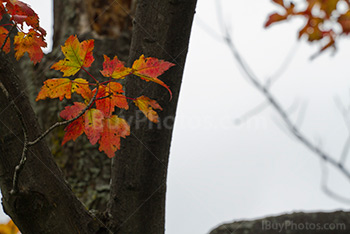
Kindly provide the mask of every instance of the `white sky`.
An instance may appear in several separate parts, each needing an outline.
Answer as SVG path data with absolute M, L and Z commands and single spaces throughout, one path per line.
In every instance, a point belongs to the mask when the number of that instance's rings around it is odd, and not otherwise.
M 168 183 L 166 226 L 166 234 L 198 234 L 207 233 L 216 225 L 234 220 L 247 219 L 296 211 L 330 211 L 338 209 L 349 209 L 349 206 L 331 199 L 322 192 L 320 186 L 321 177 L 320 160 L 304 147 L 281 130 L 281 121 L 271 108 L 240 125 L 236 125 L 234 120 L 262 102 L 263 98 L 242 76 L 226 46 L 207 33 L 203 25 L 212 28 L 218 35 L 220 31 L 215 8 L 215 0 L 199 0 L 193 30 L 183 83 L 171 150 Z M 304 133 L 335 157 L 339 157 L 347 135 L 346 127 L 341 116 L 334 103 L 334 97 L 339 97 L 346 105 L 350 103 L 349 82 L 347 69 L 348 53 L 350 46 L 350 39 L 343 38 L 338 45 L 339 51 L 332 57 L 328 51 L 312 62 L 308 59 L 317 51 L 318 47 L 302 42 L 296 47 L 297 29 L 302 26 L 302 21 L 295 20 L 274 26 L 267 30 L 263 29 L 263 25 L 269 13 L 277 9 L 269 0 L 223 0 L 224 18 L 232 29 L 235 43 L 242 55 L 261 79 L 265 80 L 276 71 L 291 50 L 296 50 L 294 57 L 288 68 L 277 83 L 273 87 L 273 92 L 288 109 L 294 102 L 300 103 L 298 112 L 301 106 L 308 105 L 302 127 Z M 48 32 L 48 39 L 52 34 L 52 26 L 51 1 L 26 0 L 40 16 L 42 25 Z M 329 186 L 344 196 L 350 193 L 350 184 L 335 171 L 330 168 Z M 298 111 L 293 116 L 297 117 Z

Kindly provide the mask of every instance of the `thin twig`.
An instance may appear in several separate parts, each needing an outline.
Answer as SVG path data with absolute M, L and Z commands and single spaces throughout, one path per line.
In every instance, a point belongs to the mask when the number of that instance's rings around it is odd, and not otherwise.
M 69 120 L 64 121 L 60 122 L 57 122 L 49 128 L 37 138 L 34 140 L 30 142 L 28 142 L 28 146 L 30 146 L 34 145 L 44 138 L 44 137 L 54 129 L 57 127 L 69 124 L 74 121 L 81 117 L 91 106 L 96 99 L 97 93 L 98 93 L 99 85 L 97 85 L 95 94 L 91 100 L 90 101 L 88 105 L 75 117 Z
M 23 131 L 23 138 L 24 136 L 23 143 L 23 148 L 20 162 L 15 168 L 13 179 L 13 186 L 11 191 L 10 192 L 12 195 L 17 193 L 18 191 L 18 187 L 19 175 L 23 169 L 26 161 L 27 160 L 28 142 L 28 131 L 22 115 L 20 111 L 14 102 L 12 101 L 11 103 L 13 106 L 15 110 L 18 117 L 19 117 L 20 121 Z
M 53 125 L 32 142 L 28 142 L 28 132 L 25 124 L 24 119 L 20 111 L 14 102 L 11 102 L 13 105 L 20 120 L 22 126 L 24 138 L 23 144 L 23 148 L 20 162 L 15 168 L 15 170 L 13 180 L 13 187 L 11 191 L 10 192 L 12 195 L 17 193 L 18 192 L 18 188 L 19 176 L 24 167 L 25 164 L 27 159 L 27 154 L 28 148 L 36 144 L 41 140 L 49 133 L 54 129 L 59 126 L 65 125 L 69 124 L 79 118 L 89 109 L 96 99 L 99 87 L 98 83 L 97 86 L 96 91 L 93 97 L 90 101 L 88 105 L 75 117 L 69 120 L 58 122 Z
M 269 103 L 265 101 L 257 105 L 253 108 L 248 111 L 239 117 L 234 120 L 235 124 L 239 125 L 247 121 L 251 118 L 257 115 L 265 110 L 269 107 Z
M 327 183 L 328 185 L 328 170 L 326 165 L 324 161 L 322 159 L 321 161 L 321 166 L 322 172 L 321 177 L 321 187 L 324 193 L 336 200 L 337 200 L 344 203 L 350 204 L 350 199 L 346 197 L 340 195 L 334 192 L 330 189 L 329 190 Z
M 306 136 L 302 134 L 298 127 L 292 122 L 288 114 L 274 96 L 270 92 L 268 88 L 259 81 L 257 77 L 249 66 L 245 62 L 234 45 L 231 37 L 227 30 L 225 32 L 225 39 L 226 43 L 235 59 L 238 63 L 240 67 L 244 72 L 244 74 L 257 90 L 260 91 L 279 115 L 292 135 L 308 148 L 308 149 L 314 153 L 326 162 L 329 163 L 336 168 L 350 181 L 350 172 L 344 168 L 343 164 L 339 163 L 325 152 L 311 142 Z

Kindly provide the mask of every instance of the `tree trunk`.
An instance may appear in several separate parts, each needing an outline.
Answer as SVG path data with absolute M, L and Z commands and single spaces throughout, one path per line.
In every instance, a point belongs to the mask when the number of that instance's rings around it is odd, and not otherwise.
M 113 226 L 121 233 L 150 233 L 155 234 L 164 233 L 164 227 L 166 183 L 169 152 L 172 133 L 177 104 L 188 47 L 190 33 L 197 0 L 139 0 L 137 6 L 129 58 L 129 65 L 142 54 L 172 62 L 177 65 L 168 71 L 161 79 L 170 86 L 173 93 L 173 99 L 169 102 L 170 97 L 165 88 L 153 83 L 147 83 L 138 79 L 126 79 L 126 92 L 128 96 L 135 97 L 145 95 L 159 102 L 164 111 L 160 112 L 160 124 L 152 124 L 143 117 L 136 118 L 141 115 L 133 105 L 125 115 L 131 126 L 131 136 L 122 142 L 122 148 L 113 160 L 112 175 L 111 200 L 109 204 L 109 211 L 112 216 Z
M 295 234 L 322 234 L 320 233 L 329 234 L 329 233 L 336 234 L 342 234 L 349 233 L 350 227 L 350 212 L 337 211 L 336 212 L 326 213 L 321 212 L 317 213 L 296 213 L 288 214 L 272 217 L 268 217 L 261 219 L 246 221 L 239 221 L 231 223 L 223 224 L 211 231 L 210 234 L 229 234 L 233 233 L 238 234 L 278 234 L 282 233 Z
M 24 125 L 28 132 L 28 138 L 31 140 L 40 135 L 41 131 L 34 113 L 26 96 L 24 90 L 15 73 L 14 66 L 8 61 L 6 56 L 0 53 L 0 79 L 1 83 L 0 96 L 1 117 L 0 126 L 0 181 L 1 191 L 3 196 L 2 201 L 5 212 L 10 216 L 18 226 L 22 233 L 35 234 L 40 233 L 55 234 L 84 233 L 95 233 L 99 225 L 94 220 L 86 209 L 74 195 L 68 185 L 65 181 L 62 173 L 53 160 L 51 153 L 44 141 L 40 142 L 28 150 L 27 161 L 24 168 L 19 177 L 19 193 L 15 194 L 10 194 L 12 187 L 13 177 L 15 168 L 19 163 L 23 147 L 23 128 L 20 119 L 9 100 L 13 100 L 24 118 Z
M 0 97 L 1 114 L 0 131 L 0 184 L 3 195 L 4 210 L 10 215 L 23 233 L 53 233 L 57 234 L 86 233 L 164 233 L 166 180 L 168 159 L 172 130 L 194 12 L 196 0 L 139 0 L 137 14 L 135 18 L 132 48 L 129 59 L 129 65 L 142 54 L 166 60 L 177 64 L 162 79 L 170 86 L 173 93 L 173 99 L 168 103 L 169 97 L 164 89 L 152 84 L 142 82 L 142 86 L 147 88 L 141 93 L 157 100 L 165 110 L 160 115 L 163 124 L 146 128 L 151 123 L 143 120 L 131 122 L 132 136 L 125 140 L 112 166 L 111 197 L 106 215 L 101 219 L 91 214 L 79 201 L 65 181 L 64 176 L 72 183 L 73 190 L 88 207 L 104 211 L 109 193 L 110 160 L 96 149 L 87 148 L 84 140 L 68 144 L 63 153 L 58 151 L 63 129 L 53 132 L 47 141 L 54 152 L 54 157 L 63 170 L 63 174 L 55 163 L 49 149 L 44 140 L 29 149 L 27 161 L 19 178 L 19 193 L 11 196 L 14 169 L 19 162 L 23 146 L 23 129 L 20 118 L 8 100 L 15 100 L 16 105 L 25 120 L 24 126 L 28 129 L 29 140 L 35 139 L 41 132 L 38 122 L 28 100 L 22 91 L 21 84 L 6 56 L 1 54 L 0 75 L 1 82 Z M 62 77 L 60 73 L 48 69 L 61 53 L 59 48 L 70 34 L 78 34 L 80 39 L 95 38 L 94 58 L 99 57 L 89 71 L 97 76 L 102 66 L 102 53 L 126 59 L 129 49 L 132 14 L 135 0 L 106 1 L 100 0 L 60 0 L 55 2 L 54 49 L 36 69 L 30 69 L 24 61 L 20 66 L 26 69 L 17 73 L 24 74 L 27 82 L 30 75 L 36 80 L 23 85 L 32 85 L 31 101 L 35 97 L 44 80 L 55 77 Z M 50 104 L 36 104 L 41 122 L 45 129 L 56 121 L 59 110 L 64 108 L 56 102 L 46 101 Z M 126 87 L 128 96 L 140 96 L 140 83 L 129 77 Z M 124 115 L 130 119 L 137 114 L 135 107 Z

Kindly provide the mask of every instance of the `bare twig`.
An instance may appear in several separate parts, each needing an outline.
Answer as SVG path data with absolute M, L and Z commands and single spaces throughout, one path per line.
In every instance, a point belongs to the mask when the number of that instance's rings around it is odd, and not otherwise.
M 287 112 L 278 101 L 275 97 L 269 90 L 268 86 L 264 85 L 258 78 L 253 71 L 249 66 L 244 60 L 238 51 L 234 44 L 230 33 L 228 29 L 224 27 L 223 33 L 226 44 L 230 50 L 235 60 L 238 62 L 239 66 L 243 72 L 243 74 L 258 91 L 262 93 L 269 103 L 277 113 L 280 117 L 290 133 L 301 143 L 314 153 L 321 159 L 325 162 L 328 163 L 337 169 L 350 181 L 350 171 L 346 169 L 342 163 L 336 160 L 312 142 L 309 138 L 302 134 L 298 126 L 291 119 Z M 220 16 L 221 25 L 225 25 L 221 17 Z
M 20 120 L 22 126 L 24 138 L 23 143 L 23 147 L 22 154 L 20 162 L 15 168 L 15 170 L 13 180 L 13 187 L 11 191 L 10 190 L 10 194 L 16 194 L 18 191 L 18 186 L 19 176 L 24 167 L 25 163 L 27 159 L 27 154 L 28 148 L 35 145 L 54 129 L 57 127 L 69 124 L 79 118 L 89 109 L 96 99 L 99 87 L 97 83 L 96 91 L 93 97 L 90 101 L 88 105 L 75 117 L 69 120 L 64 121 L 60 122 L 57 122 L 48 129 L 37 138 L 34 140 L 30 142 L 28 142 L 28 133 L 27 128 L 25 124 L 24 119 L 20 111 L 16 105 L 13 101 L 11 102 L 13 105 L 17 115 Z
M 350 204 L 350 199 L 346 197 L 340 195 L 334 192 L 328 188 L 328 171 L 327 166 L 323 160 L 321 160 L 321 167 L 322 171 L 321 176 L 321 187 L 324 193 L 331 197 L 335 200 L 337 200 L 344 203 Z
M 16 112 L 16 113 L 20 120 L 21 126 L 23 130 L 23 138 L 24 136 L 23 143 L 23 148 L 20 162 L 15 168 L 13 179 L 13 186 L 11 192 L 10 190 L 10 194 L 16 194 L 18 191 L 18 187 L 19 175 L 23 169 L 26 161 L 27 160 L 28 142 L 28 131 L 24 121 L 24 119 L 20 111 L 14 102 L 12 101 L 11 103 L 13 106 Z
M 243 123 L 247 121 L 251 118 L 257 115 L 267 109 L 268 106 L 269 108 L 269 103 L 265 101 L 257 105 L 253 108 L 242 115 L 234 120 L 234 123 L 238 125 Z
M 69 124 L 81 117 L 91 106 L 96 99 L 97 93 L 98 93 L 99 85 L 97 84 L 95 95 L 93 97 L 90 101 L 88 105 L 75 117 L 69 120 L 64 121 L 60 122 L 57 122 L 49 128 L 37 138 L 34 140 L 30 142 L 28 142 L 28 146 L 30 146 L 34 145 L 44 138 L 44 137 L 54 129 L 57 127 Z

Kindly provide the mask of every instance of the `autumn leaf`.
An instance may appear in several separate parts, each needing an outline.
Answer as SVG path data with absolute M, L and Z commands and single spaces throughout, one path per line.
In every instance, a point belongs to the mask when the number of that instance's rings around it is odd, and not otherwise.
M 14 39 L 14 48 L 16 52 L 14 57 L 18 60 L 23 56 L 25 52 L 27 52 L 29 56 L 31 61 L 35 64 L 41 61 L 43 54 L 41 47 L 46 47 L 47 45 L 45 41 L 43 41 L 43 38 L 41 34 L 32 29 L 30 29 L 28 33 L 18 32 Z
M 6 28 L 2 27 L 0 27 L 0 47 L 2 47 L 6 39 L 9 32 Z M 5 53 L 9 53 L 10 51 L 10 39 L 8 38 L 3 48 L 3 50 Z
M 101 110 L 104 114 L 105 116 L 109 116 L 114 112 L 115 108 L 116 107 L 125 109 L 129 109 L 128 104 L 126 98 L 122 93 L 124 92 L 121 84 L 116 82 L 110 82 L 105 86 L 101 85 L 99 89 L 99 91 L 97 95 L 96 105 L 97 109 Z
M 100 71 L 103 76 L 107 77 L 111 77 L 115 79 L 123 79 L 128 75 L 130 74 L 132 69 L 130 68 L 125 67 L 123 62 L 119 60 L 117 56 L 115 56 L 113 60 L 109 60 L 111 59 L 107 56 L 105 54 L 104 57 L 103 69 L 104 70 Z
M 342 27 L 344 35 L 345 34 L 349 34 L 350 32 L 350 10 L 349 10 L 344 14 L 343 14 L 339 17 L 338 22 Z
M 103 130 L 103 121 L 104 117 L 103 112 L 97 109 L 89 109 L 85 114 L 85 133 L 87 136 L 89 140 L 92 145 L 96 144 L 100 138 L 100 136 Z
M 85 68 L 90 67 L 94 60 L 93 56 L 94 40 L 87 40 L 80 43 L 76 36 L 71 35 L 66 41 L 64 46 L 61 46 L 61 49 L 65 56 L 65 59 L 61 60 L 53 65 L 50 69 L 53 69 L 61 71 L 65 77 L 71 76 L 76 74 L 83 67 Z
M 290 5 L 289 6 L 285 6 L 283 2 L 283 0 L 274 0 L 272 1 L 283 7 L 284 11 L 285 11 L 284 14 L 274 13 L 270 15 L 267 21 L 264 26 L 267 27 L 274 23 L 288 19 L 289 16 L 295 14 L 294 9 L 294 4 L 290 3 Z
M 71 140 L 75 141 L 79 136 L 83 134 L 84 130 L 84 115 L 71 123 L 65 128 L 65 133 L 62 143 L 63 146 L 67 141 Z M 80 114 L 86 107 L 85 103 L 76 102 L 75 101 L 73 106 L 66 106 L 64 110 L 60 112 L 60 117 L 66 120 L 69 120 L 74 118 Z
M 59 98 L 61 102 L 65 96 L 66 99 L 71 99 L 72 92 L 76 92 L 81 95 L 84 99 L 89 98 L 90 98 L 91 94 L 91 91 L 88 86 L 88 82 L 84 79 L 80 78 L 78 78 L 73 81 L 67 78 L 57 78 L 53 79 L 49 79 L 45 81 L 36 99 L 36 101 L 41 100 L 47 98 Z
M 8 0 L 6 6 L 8 10 L 8 13 L 11 15 L 13 20 L 17 23 L 22 25 L 23 28 L 23 22 L 26 22 L 27 25 L 32 27 L 34 28 L 38 28 L 39 26 L 39 18 L 38 16 L 30 6 L 23 2 L 16 0 Z
M 155 123 L 156 123 L 160 120 L 158 120 L 158 115 L 156 111 L 153 110 L 156 109 L 162 110 L 161 106 L 156 102 L 156 101 L 144 96 L 142 96 L 134 100 L 135 105 L 142 111 L 149 120 Z
M 19 230 L 13 222 L 11 219 L 7 224 L 0 224 L 0 234 L 16 234 L 20 233 Z
M 274 23 L 285 20 L 285 18 L 286 20 L 288 16 L 286 15 L 281 15 L 277 13 L 274 13 L 270 15 L 267 22 L 265 23 L 265 27 L 267 27 L 271 25 L 273 23 Z
M 120 149 L 120 139 L 121 137 L 125 138 L 126 136 L 130 135 L 130 128 L 128 124 L 124 119 L 118 118 L 118 116 L 114 115 L 110 117 L 103 120 L 103 132 L 101 133 L 101 137 L 99 141 L 100 147 L 99 145 L 99 150 L 105 152 L 109 158 L 111 158 L 115 156 L 115 152 L 119 149 Z
M 166 88 L 169 92 L 172 98 L 172 94 L 168 86 L 162 81 L 158 79 L 158 76 L 162 75 L 163 73 L 171 67 L 175 65 L 175 64 L 154 58 L 150 57 L 145 59 L 144 55 L 141 55 L 139 59 L 134 62 L 132 68 L 133 70 L 133 74 L 138 76 L 142 78 L 141 79 L 154 82 Z
M 72 93 L 76 93 L 81 95 L 85 100 L 90 101 L 90 100 L 92 97 L 92 92 L 90 88 L 89 89 L 89 84 L 87 80 L 80 78 L 76 78 L 72 83 Z

